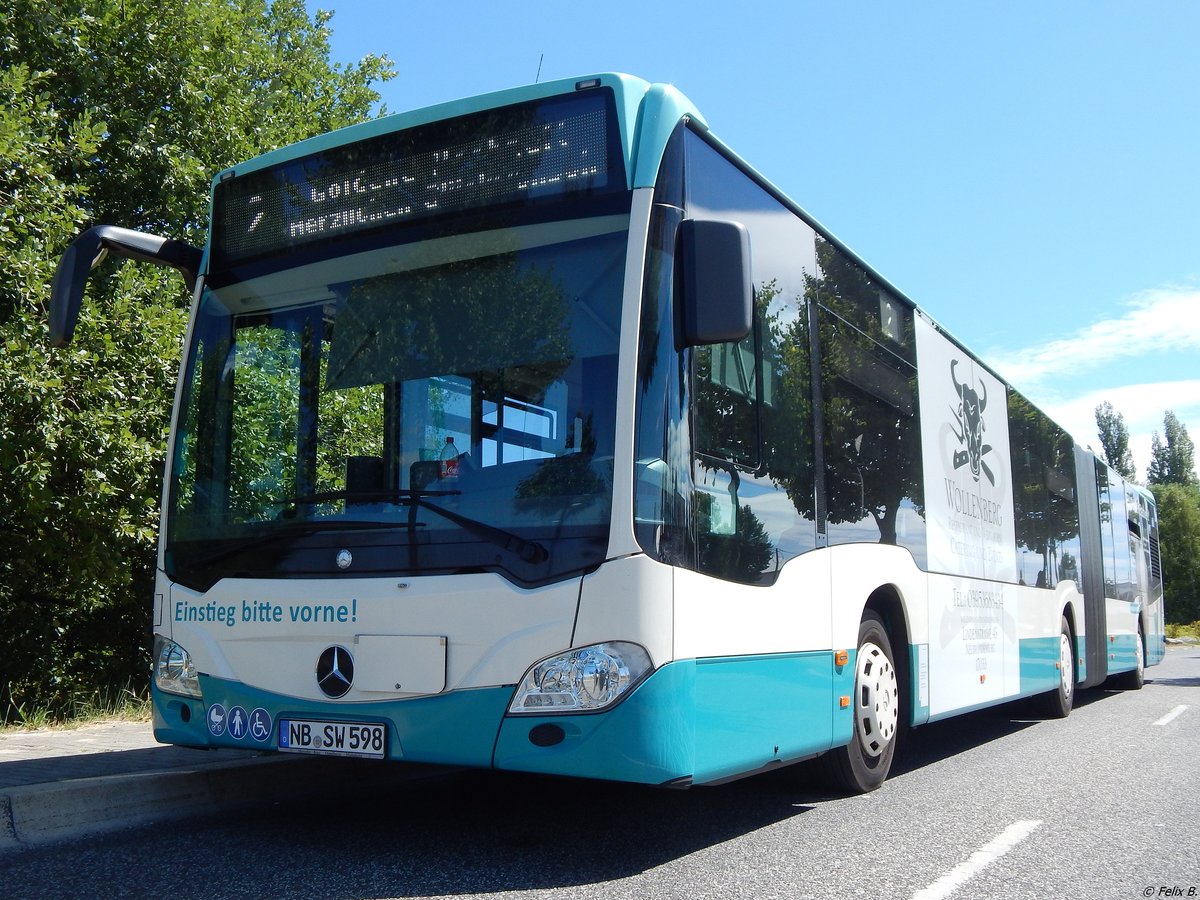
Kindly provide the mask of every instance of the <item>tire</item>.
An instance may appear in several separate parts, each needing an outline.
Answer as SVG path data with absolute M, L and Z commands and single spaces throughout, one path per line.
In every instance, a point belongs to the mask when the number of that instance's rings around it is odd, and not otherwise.
M 1075 649 L 1068 619 L 1064 616 L 1061 621 L 1059 648 L 1059 682 L 1057 688 L 1037 697 L 1040 711 L 1045 718 L 1066 718 L 1070 714 L 1073 704 L 1076 686 L 1075 671 Z
M 1140 690 L 1145 682 L 1145 658 L 1144 637 L 1139 623 L 1136 644 L 1136 668 L 1129 672 L 1119 674 L 1112 679 L 1114 686 L 1123 690 Z
M 873 612 L 868 612 L 860 625 L 857 653 L 855 659 L 854 722 L 850 744 L 830 751 L 821 758 L 828 779 L 834 787 L 852 794 L 862 794 L 877 789 L 888 776 L 896 748 L 901 704 L 898 678 L 890 641 L 881 619 Z

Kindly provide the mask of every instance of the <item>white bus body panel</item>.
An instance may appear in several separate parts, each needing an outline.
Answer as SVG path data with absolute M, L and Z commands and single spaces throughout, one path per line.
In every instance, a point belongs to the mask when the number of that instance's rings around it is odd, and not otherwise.
M 655 668 L 677 658 L 672 641 L 672 625 L 675 602 L 675 578 L 683 573 L 640 554 L 606 562 L 597 571 L 583 578 L 577 623 L 571 646 L 580 647 L 614 640 L 633 641 L 647 649 Z
M 677 596 L 674 627 L 676 656 L 680 659 L 737 656 L 829 649 L 831 628 L 830 560 L 828 553 L 817 551 L 791 560 L 782 570 L 776 583 L 769 587 L 733 583 L 680 568 L 675 574 Z
M 346 700 L 386 700 L 457 689 L 515 684 L 532 662 L 570 645 L 580 587 L 579 578 L 526 591 L 493 574 L 478 574 L 453 577 L 285 580 L 225 579 L 203 595 L 173 584 L 164 618 L 164 632 L 189 651 L 200 672 L 282 695 L 324 701 L 315 679 L 315 662 L 326 647 L 337 643 L 349 649 L 367 682 L 357 681 Z
M 653 201 L 653 188 L 644 188 L 633 191 L 629 224 L 630 237 L 625 266 L 619 356 L 621 360 L 637 360 L 640 316 L 649 225 Z M 642 552 L 633 530 L 633 492 L 635 461 L 634 416 L 627 412 L 620 412 L 617 417 L 614 441 L 614 490 L 612 500 L 608 554 L 610 558 L 621 558 Z M 638 387 L 637 366 L 631 364 L 618 367 L 617 411 L 633 411 L 635 407 Z

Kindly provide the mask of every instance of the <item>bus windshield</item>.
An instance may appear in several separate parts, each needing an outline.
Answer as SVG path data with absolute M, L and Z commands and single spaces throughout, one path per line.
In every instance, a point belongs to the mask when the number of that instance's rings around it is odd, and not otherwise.
M 493 571 L 521 584 L 542 583 L 595 566 L 604 558 L 610 512 L 618 334 L 628 215 L 606 215 L 423 240 L 329 258 L 299 258 L 294 265 L 252 278 L 230 278 L 203 290 L 193 330 L 171 469 L 166 552 L 168 576 L 203 591 L 223 577 Z

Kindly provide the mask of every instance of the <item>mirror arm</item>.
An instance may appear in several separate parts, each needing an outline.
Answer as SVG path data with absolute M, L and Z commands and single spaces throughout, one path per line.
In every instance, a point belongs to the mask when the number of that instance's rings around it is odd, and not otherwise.
M 52 282 L 50 304 L 50 338 L 53 346 L 60 347 L 70 343 L 82 301 L 84 286 L 91 271 L 110 252 L 135 260 L 173 267 L 180 271 L 190 292 L 195 290 L 203 253 L 200 249 L 179 241 L 115 226 L 101 225 L 89 229 L 78 237 L 67 249 L 60 260 Z

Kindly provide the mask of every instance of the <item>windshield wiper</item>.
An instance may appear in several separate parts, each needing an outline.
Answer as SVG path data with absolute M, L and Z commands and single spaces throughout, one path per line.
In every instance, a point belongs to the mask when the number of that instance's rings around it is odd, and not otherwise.
M 438 505 L 429 502 L 420 496 L 413 496 L 409 500 L 416 505 L 442 516 L 468 532 L 516 555 L 525 562 L 532 564 L 539 564 L 549 558 L 549 553 L 542 544 L 524 538 L 519 535 L 484 522 L 461 515 Z
M 289 511 L 294 515 L 296 506 L 311 505 L 343 500 L 349 503 L 358 502 L 389 501 L 410 505 L 414 511 L 417 507 L 428 510 L 448 520 L 474 536 L 516 555 L 523 561 L 532 564 L 539 564 L 549 558 L 549 553 L 543 545 L 491 524 L 459 514 L 429 501 L 430 497 L 461 495 L 461 490 L 384 489 L 363 491 L 337 491 L 321 492 L 295 498 L 287 502 L 293 506 L 291 510 L 285 509 L 283 515 L 287 515 Z M 372 527 L 380 527 L 377 523 L 372 523 Z

